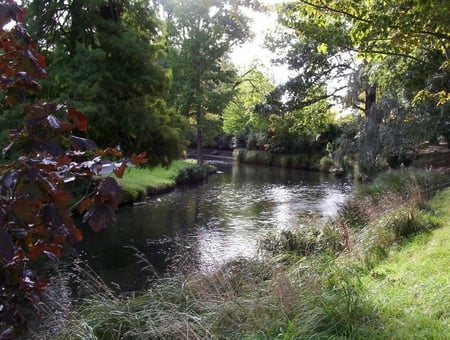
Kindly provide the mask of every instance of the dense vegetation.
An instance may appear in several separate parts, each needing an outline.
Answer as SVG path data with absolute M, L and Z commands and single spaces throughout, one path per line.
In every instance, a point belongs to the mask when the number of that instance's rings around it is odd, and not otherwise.
M 224 148 L 245 147 L 249 149 L 291 154 L 315 152 L 333 159 L 333 169 L 350 170 L 355 164 L 366 174 L 390 166 L 409 164 L 423 141 L 449 141 L 449 43 L 447 6 L 439 0 L 425 3 L 401 1 L 390 7 L 381 1 L 369 0 L 357 4 L 350 1 L 300 1 L 268 7 L 256 1 L 170 1 L 135 0 L 131 1 L 75 0 L 67 2 L 27 1 L 27 5 L 30 32 L 48 61 L 48 79 L 39 95 L 47 99 L 59 99 L 84 111 L 92 124 L 86 133 L 102 147 L 119 145 L 127 155 L 137 149 L 147 152 L 151 164 L 166 163 L 179 157 L 188 144 L 196 146 L 198 159 L 201 163 L 203 145 Z M 254 64 L 243 70 L 236 67 L 229 56 L 231 49 L 251 39 L 251 12 L 277 10 L 280 26 L 267 40 L 267 46 L 278 55 L 274 62 L 288 65 L 292 72 L 285 84 L 273 84 Z M 20 115 L 16 111 L 3 114 L 2 128 L 20 125 Z M 343 120 L 341 110 L 352 113 Z
M 388 167 L 409 166 L 423 143 L 450 143 L 450 43 L 448 6 L 445 1 L 397 1 L 394 5 L 378 0 L 349 1 L 301 0 L 273 7 L 264 6 L 255 0 L 154 0 L 100 0 L 22 1 L 27 16 L 13 0 L 0 0 L 0 138 L 3 144 L 0 190 L 0 339 L 17 336 L 39 304 L 47 282 L 34 268 L 40 258 L 58 259 L 65 244 L 82 238 L 70 215 L 76 209 L 96 231 L 114 219 L 114 212 L 121 200 L 120 188 L 112 176 L 87 187 L 87 191 L 73 199 L 68 183 L 109 173 L 121 177 L 130 162 L 167 166 L 184 155 L 189 144 L 197 147 L 198 163 L 203 163 L 202 146 L 249 149 L 235 152 L 240 157 L 271 165 L 310 167 L 340 173 L 357 170 L 369 175 Z M 375 313 L 363 287 L 363 274 L 383 275 L 383 270 L 371 272 L 396 244 L 409 235 L 433 229 L 436 218 L 424 208 L 422 191 L 430 188 L 416 177 L 416 185 L 401 183 L 400 188 L 409 190 L 408 201 L 396 192 L 372 192 L 362 200 L 372 209 L 364 209 L 355 201 L 343 210 L 345 217 L 320 231 L 322 236 L 283 234 L 270 250 L 281 253 L 288 270 L 279 272 L 265 262 L 230 264 L 215 276 L 198 278 L 192 283 L 183 275 L 130 302 L 126 307 L 145 317 L 118 330 L 111 325 L 92 325 L 91 320 L 68 331 L 108 338 L 124 336 L 169 337 L 192 333 L 195 338 L 218 334 L 225 337 L 291 337 L 309 335 L 360 336 L 395 328 L 394 323 L 383 329 L 384 313 Z M 288 65 L 293 75 L 283 84 L 273 84 L 256 65 L 241 71 L 229 57 L 232 48 L 251 39 L 250 12 L 277 10 L 280 29 L 267 39 L 267 45 L 278 54 L 277 62 Z M 123 299 L 105 290 L 105 295 L 79 310 L 68 310 L 61 322 L 73 322 L 70 315 L 97 315 L 96 303 L 109 319 L 107 306 L 123 305 Z M 182 184 L 188 176 L 202 178 L 208 168 L 183 169 L 176 180 Z M 445 334 L 446 312 L 435 310 L 443 318 L 435 320 L 438 334 Z M 386 218 L 377 218 L 387 199 L 392 203 Z M 201 294 L 219 292 L 214 301 Z M 144 315 L 150 301 L 152 315 Z M 179 326 L 189 320 L 190 329 Z M 148 319 L 157 326 L 148 328 Z M 343 118 L 343 109 L 351 114 Z

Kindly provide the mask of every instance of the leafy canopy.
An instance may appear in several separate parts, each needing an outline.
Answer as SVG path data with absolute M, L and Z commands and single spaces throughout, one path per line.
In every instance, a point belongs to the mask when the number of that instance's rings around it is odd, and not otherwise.
M 87 135 L 96 140 L 100 146 L 119 145 L 122 151 L 129 156 L 135 149 L 147 151 L 150 164 L 166 164 L 180 156 L 186 144 L 182 134 L 184 124 L 183 120 L 168 109 L 163 98 L 169 87 L 169 73 L 165 66 L 164 55 L 165 42 L 162 32 L 162 25 L 158 20 L 153 5 L 144 0 L 128 1 L 72 0 L 70 1 L 29 1 L 29 14 L 32 24 L 30 30 L 34 38 L 42 42 L 43 50 L 48 59 L 48 81 L 44 83 L 43 95 L 47 98 L 55 98 L 80 108 L 85 112 L 91 123 Z

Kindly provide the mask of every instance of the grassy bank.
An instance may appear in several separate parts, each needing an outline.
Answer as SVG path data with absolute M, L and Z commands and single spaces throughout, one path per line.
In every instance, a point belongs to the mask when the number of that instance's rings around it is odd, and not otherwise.
M 450 222 L 450 188 L 436 196 L 430 203 L 430 208 L 436 212 L 435 216 L 441 227 L 428 233 L 423 233 L 406 242 L 399 251 L 391 253 L 385 262 L 375 267 L 363 280 L 370 303 L 377 307 L 379 317 L 386 334 L 395 334 L 395 338 L 402 339 L 410 338 L 425 339 L 443 339 L 449 336 L 450 332 Z
M 194 161 L 174 161 L 169 167 L 143 168 L 130 168 L 126 170 L 123 178 L 117 179 L 123 190 L 122 204 L 128 204 L 142 200 L 148 195 L 162 193 L 170 190 L 174 188 L 176 184 L 185 184 L 191 182 L 195 182 L 204 179 L 207 175 L 208 168 L 197 165 Z
M 194 273 L 183 258 L 177 275 L 157 280 L 143 292 L 128 294 L 112 291 L 85 268 L 80 269 L 74 279 L 87 296 L 75 304 L 69 299 L 63 273 L 53 284 L 51 303 L 36 335 L 40 339 L 230 339 L 317 339 L 359 338 L 364 339 L 445 339 L 450 333 L 450 297 L 448 272 L 450 257 L 448 247 L 450 235 L 450 188 L 440 189 L 435 197 L 430 188 L 443 188 L 448 179 L 428 172 L 417 173 L 402 171 L 382 176 L 370 186 L 362 187 L 356 198 L 346 203 L 337 219 L 321 226 L 313 225 L 269 236 L 261 245 L 265 255 L 257 259 L 237 259 L 208 274 Z

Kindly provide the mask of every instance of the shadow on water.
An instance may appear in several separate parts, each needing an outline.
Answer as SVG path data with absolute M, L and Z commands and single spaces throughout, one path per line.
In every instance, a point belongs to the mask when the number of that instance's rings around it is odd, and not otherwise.
M 98 234 L 85 230 L 85 238 L 78 247 L 92 268 L 108 283 L 113 282 L 117 283 L 125 290 L 141 289 L 147 276 L 142 272 L 143 265 L 135 256 L 137 250 L 146 257 L 158 272 L 163 273 L 168 271 L 169 259 L 177 257 L 194 264 L 198 270 L 207 270 L 216 265 L 237 257 L 254 256 L 257 252 L 258 240 L 269 232 L 289 228 L 299 228 L 304 221 L 312 216 L 319 220 L 325 220 L 334 216 L 337 212 L 341 203 L 350 195 L 351 187 L 347 182 L 325 174 L 288 169 L 259 167 L 247 165 L 217 164 L 219 173 L 210 177 L 209 182 L 201 185 L 181 187 L 170 193 L 151 198 L 140 204 L 123 208 L 118 212 L 117 223 Z

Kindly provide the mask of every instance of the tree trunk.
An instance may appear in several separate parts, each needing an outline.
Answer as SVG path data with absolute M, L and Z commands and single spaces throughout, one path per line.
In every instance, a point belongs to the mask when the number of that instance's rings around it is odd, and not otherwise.
M 202 164 L 204 163 L 203 154 L 203 149 L 202 145 L 203 141 L 202 130 L 200 126 L 197 126 L 197 141 L 196 139 L 197 147 L 197 162 L 198 164 Z
M 202 124 L 202 119 L 201 104 L 197 103 L 196 111 L 197 131 L 197 136 L 196 140 L 197 148 L 197 162 L 198 164 L 202 164 L 204 163 L 203 154 L 203 145 Z

